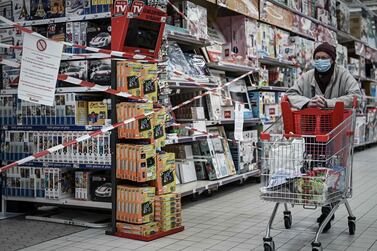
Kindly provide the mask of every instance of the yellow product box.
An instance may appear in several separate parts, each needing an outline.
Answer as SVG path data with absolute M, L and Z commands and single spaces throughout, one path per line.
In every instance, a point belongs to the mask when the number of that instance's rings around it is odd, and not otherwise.
M 152 139 L 153 134 L 152 125 L 153 114 L 146 117 L 140 118 L 133 122 L 127 124 L 123 126 L 119 127 L 118 131 L 119 135 L 118 136 L 119 138 L 142 139 Z M 153 104 L 147 103 L 131 103 L 126 102 L 117 104 L 117 116 L 118 122 L 122 122 L 127 119 L 134 118 L 139 115 L 147 114 L 153 111 Z
M 91 125 L 95 125 L 97 126 L 104 125 L 108 115 L 107 113 L 108 109 L 107 104 L 106 104 L 101 101 L 97 102 L 88 102 L 88 124 Z
M 175 201 L 179 200 L 179 202 L 181 198 L 180 194 L 176 193 L 169 193 L 171 194 L 167 194 L 156 196 L 156 201 L 159 202 L 168 202 Z
M 173 212 L 165 212 L 157 211 L 155 208 L 155 221 L 162 222 L 168 221 L 172 221 L 176 219 L 180 219 L 182 218 L 181 214 L 181 210 L 179 209 L 178 211 L 171 213 Z
M 126 222 L 131 223 L 140 224 L 152 222 L 154 219 L 154 201 L 155 187 L 137 187 L 118 185 L 117 188 L 117 220 Z
M 167 231 L 180 227 L 182 224 L 182 223 L 180 220 L 179 222 L 171 221 L 172 222 L 168 222 L 160 223 L 160 230 L 164 232 Z
M 153 114 L 153 137 L 154 143 L 157 148 L 161 148 L 161 147 L 165 146 L 166 136 L 166 126 L 165 126 L 167 115 L 166 110 L 165 108 L 161 108 Z
M 156 194 L 159 195 L 175 192 L 176 188 L 176 183 L 175 176 L 176 178 L 175 172 L 176 174 L 175 167 L 175 154 L 173 153 L 163 153 L 161 154 L 157 154 L 157 172 L 156 170 L 157 175 L 156 179 L 153 183 L 153 184 L 156 188 Z
M 134 62 L 129 62 L 119 61 L 121 62 L 117 62 L 117 82 L 118 90 L 126 92 L 135 96 L 141 97 L 142 95 L 141 81 L 141 77 L 143 73 L 143 64 Z
M 144 224 L 138 225 L 135 224 L 116 222 L 117 232 L 121 233 L 134 234 L 144 236 L 149 236 L 159 232 L 160 227 L 158 222 L 152 222 Z
M 88 102 L 86 101 L 76 101 L 76 107 L 75 120 L 75 124 L 78 125 L 88 125 Z
M 157 90 L 157 86 L 158 78 L 157 80 L 158 74 L 158 69 L 157 64 L 143 64 L 142 77 L 141 75 L 140 81 L 142 84 L 141 91 L 142 89 L 142 96 L 154 102 L 158 102 Z

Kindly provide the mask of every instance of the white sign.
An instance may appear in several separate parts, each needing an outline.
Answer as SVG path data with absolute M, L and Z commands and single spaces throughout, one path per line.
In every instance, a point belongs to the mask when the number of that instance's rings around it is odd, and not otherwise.
M 26 33 L 24 34 L 23 51 L 21 63 L 21 68 L 18 91 L 18 98 L 24 100 L 35 103 L 51 106 L 53 106 L 54 101 L 55 91 L 59 68 L 62 55 L 63 44 Z
M 234 132 L 234 136 L 235 140 L 243 140 L 243 133 L 244 115 L 244 104 L 242 104 L 239 102 L 235 102 L 235 121 Z

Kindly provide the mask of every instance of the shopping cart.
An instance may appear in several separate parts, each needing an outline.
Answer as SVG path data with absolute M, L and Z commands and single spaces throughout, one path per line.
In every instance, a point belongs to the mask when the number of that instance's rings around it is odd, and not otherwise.
M 275 245 L 270 233 L 272 224 L 280 204 L 284 203 L 284 224 L 286 229 L 290 229 L 292 224 L 292 216 L 287 204 L 296 205 L 302 205 L 307 209 L 315 209 L 320 206 L 329 205 L 332 209 L 328 215 L 319 226 L 312 244 L 312 250 L 322 250 L 321 244 L 318 240 L 319 236 L 338 208 L 340 204 L 344 203 L 349 215 L 348 219 L 349 235 L 355 234 L 355 219 L 347 199 L 352 196 L 353 133 L 355 125 L 355 109 L 345 109 L 343 103 L 337 103 L 334 109 L 325 109 L 309 108 L 298 111 L 293 111 L 286 97 L 281 104 L 283 117 L 261 134 L 262 150 L 262 178 L 261 199 L 276 203 L 266 229 L 266 235 L 263 239 L 265 251 L 275 250 Z M 355 98 L 355 107 L 358 102 Z

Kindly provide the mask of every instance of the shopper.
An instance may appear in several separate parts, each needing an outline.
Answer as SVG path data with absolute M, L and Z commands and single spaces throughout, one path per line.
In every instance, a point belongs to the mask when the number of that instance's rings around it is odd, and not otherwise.
M 287 93 L 290 102 L 293 107 L 300 109 L 313 107 L 322 108 L 333 108 L 336 102 L 344 102 L 346 107 L 352 107 L 354 96 L 361 97 L 361 92 L 358 83 L 350 73 L 349 71 L 342 67 L 336 65 L 336 51 L 334 47 L 328 43 L 325 42 L 316 48 L 313 56 L 315 69 L 309 71 L 303 74 L 297 81 L 292 88 L 289 89 Z M 322 207 L 322 215 L 316 220 L 320 225 L 330 212 L 332 208 L 331 204 L 326 206 Z M 331 227 L 331 222 L 334 218 L 334 215 L 322 231 L 327 232 Z

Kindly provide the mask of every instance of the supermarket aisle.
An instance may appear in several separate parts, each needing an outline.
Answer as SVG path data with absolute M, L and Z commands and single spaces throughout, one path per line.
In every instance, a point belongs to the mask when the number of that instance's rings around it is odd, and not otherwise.
M 104 235 L 103 230 L 91 229 L 60 238 L 31 247 L 23 250 L 141 250 L 145 251 L 158 250 L 262 250 L 262 239 L 267 221 L 272 210 L 272 204 L 261 201 L 258 197 L 259 186 L 255 184 L 250 184 L 243 187 L 231 188 L 224 192 L 215 194 L 213 197 L 190 203 L 184 207 L 184 213 L 183 217 L 186 230 L 181 233 L 148 243 L 112 237 Z M 354 198 L 350 201 L 357 219 L 356 236 L 349 236 L 345 209 L 343 205 L 337 213 L 332 229 L 326 234 L 322 235 L 321 241 L 326 250 L 377 250 L 377 202 L 376 198 L 377 188 L 377 171 L 376 167 L 377 157 L 377 147 L 356 154 L 354 169 Z M 308 232 L 314 230 L 317 225 L 315 221 L 320 211 L 304 210 L 298 206 L 291 210 L 293 214 L 293 228 L 300 231 L 283 231 L 283 214 L 281 209 L 274 225 L 281 230 L 274 230 L 273 234 L 276 246 L 282 251 L 305 250 L 311 250 L 310 243 L 315 234 Z

